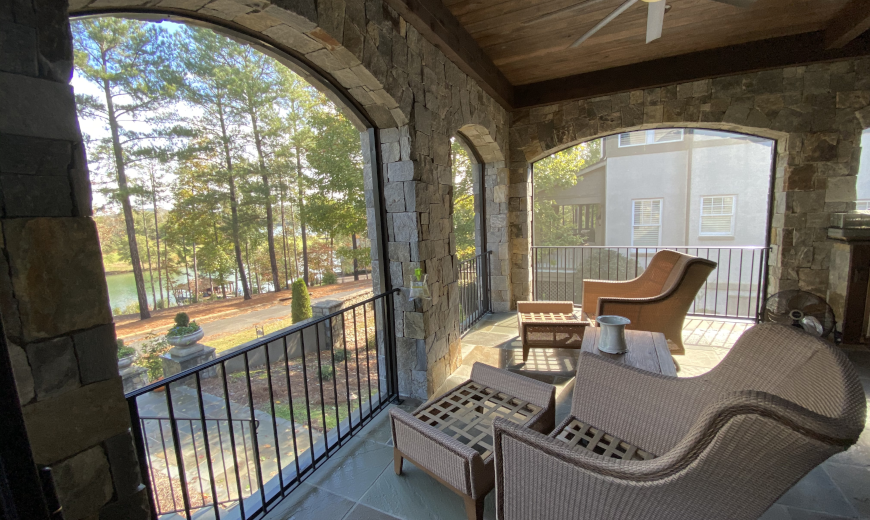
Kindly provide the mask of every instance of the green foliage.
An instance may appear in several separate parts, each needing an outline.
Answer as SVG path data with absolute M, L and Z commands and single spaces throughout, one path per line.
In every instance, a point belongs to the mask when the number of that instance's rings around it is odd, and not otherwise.
M 338 279 L 336 274 L 332 271 L 327 271 L 322 278 L 322 285 L 329 285 L 337 283 Z
M 177 327 L 187 327 L 190 323 L 189 315 L 184 312 L 180 312 L 175 315 L 174 321 Z
M 139 305 L 137 301 L 133 301 L 125 307 L 116 307 L 112 309 L 113 316 L 121 316 L 135 314 L 139 313 Z
M 294 324 L 309 318 L 313 316 L 310 297 L 307 287 L 303 279 L 298 279 L 292 283 L 292 291 L 291 312 L 292 320 Z
M 333 350 L 333 355 L 336 363 L 340 363 L 345 361 L 348 357 L 348 350 L 341 348 L 337 348 Z
M 135 364 L 147 369 L 151 382 L 163 376 L 163 370 L 160 355 L 165 354 L 171 347 L 164 338 L 155 334 L 150 334 L 143 343 L 140 349 L 141 353 Z
M 322 380 L 327 381 L 331 381 L 334 376 L 334 370 L 332 366 L 328 365 L 323 365 L 320 369 L 320 375 Z
M 467 152 L 458 139 L 454 138 L 451 143 L 452 164 L 454 184 L 453 189 L 453 216 L 456 250 L 459 260 L 466 260 L 474 257 L 476 253 L 475 242 L 475 216 L 472 167 L 471 159 Z
M 194 320 L 187 326 L 176 326 L 170 329 L 167 333 L 167 337 L 179 337 L 188 335 L 197 332 L 201 328 Z
M 563 218 L 558 206 L 554 204 L 553 197 L 561 191 L 582 184 L 584 178 L 577 175 L 579 171 L 599 161 L 601 157 L 601 140 L 599 139 L 564 150 L 534 163 L 533 167 L 535 192 L 534 201 L 534 246 L 576 246 L 585 244 L 585 238 L 578 235 L 576 226 L 570 218 Z
M 125 357 L 131 356 L 136 354 L 136 350 L 134 348 L 125 346 L 122 339 L 117 339 L 117 355 L 118 359 Z

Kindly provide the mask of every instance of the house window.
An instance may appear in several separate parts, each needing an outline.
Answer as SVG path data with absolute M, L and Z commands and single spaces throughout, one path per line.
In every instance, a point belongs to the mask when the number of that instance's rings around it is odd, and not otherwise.
M 858 200 L 860 201 L 856 201 L 856 210 L 859 211 L 870 211 L 870 200 Z
M 734 232 L 735 200 L 735 196 L 710 196 L 706 197 L 702 197 L 701 203 L 700 236 L 733 236 Z
M 623 133 L 619 135 L 618 145 L 620 148 L 625 147 L 638 146 L 682 141 L 684 133 L 683 129 L 657 129 L 651 130 Z
M 644 200 L 634 200 L 632 212 L 632 245 L 639 247 L 656 247 L 660 245 L 661 229 L 662 199 L 646 199 Z

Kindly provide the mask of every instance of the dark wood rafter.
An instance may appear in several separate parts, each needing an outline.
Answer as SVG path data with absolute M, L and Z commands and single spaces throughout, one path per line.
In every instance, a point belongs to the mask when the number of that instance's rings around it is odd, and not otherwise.
M 851 0 L 829 23 L 825 33 L 825 48 L 830 49 L 841 48 L 848 44 L 863 33 L 870 30 L 870 0 Z
M 385 0 L 386 4 L 393 8 L 425 37 L 438 48 L 465 73 L 477 81 L 483 89 L 504 107 L 509 110 L 513 104 L 514 88 L 504 75 L 440 0 Z
M 866 55 L 870 55 L 870 35 L 862 35 L 840 49 L 826 49 L 824 45 L 825 35 L 822 31 L 758 41 L 654 60 L 515 87 L 515 108 L 522 108 L 576 99 L 582 99 L 621 92 L 655 87 L 677 83 L 816 62 L 832 61 Z

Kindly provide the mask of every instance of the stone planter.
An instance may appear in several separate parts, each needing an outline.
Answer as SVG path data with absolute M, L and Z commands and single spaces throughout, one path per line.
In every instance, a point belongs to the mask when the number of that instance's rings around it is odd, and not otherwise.
M 132 364 L 135 358 L 135 355 L 130 355 L 118 359 L 118 365 L 119 371 L 129 368 Z
M 190 334 L 182 336 L 167 336 L 166 339 L 169 344 L 175 347 L 182 348 L 192 346 L 204 337 L 204 332 L 201 328 L 198 330 Z M 195 351 L 193 350 L 187 353 L 192 353 Z M 198 349 L 201 350 L 201 345 Z

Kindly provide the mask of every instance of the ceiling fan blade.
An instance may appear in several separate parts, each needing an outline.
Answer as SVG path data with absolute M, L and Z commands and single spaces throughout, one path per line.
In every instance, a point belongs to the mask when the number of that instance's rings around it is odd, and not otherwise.
M 750 7 L 757 1 L 755 0 L 712 0 L 714 1 L 727 4 L 734 6 L 743 8 Z
M 666 9 L 666 4 L 665 0 L 660 0 L 648 3 L 648 14 L 647 21 L 646 42 L 647 44 L 661 37 L 663 28 L 664 16 Z
M 612 20 L 636 3 L 639 0 L 626 0 L 626 1 L 609 14 L 591 29 L 584 34 L 572 43 L 569 47 L 574 48 L 578 46 L 605 26 Z

